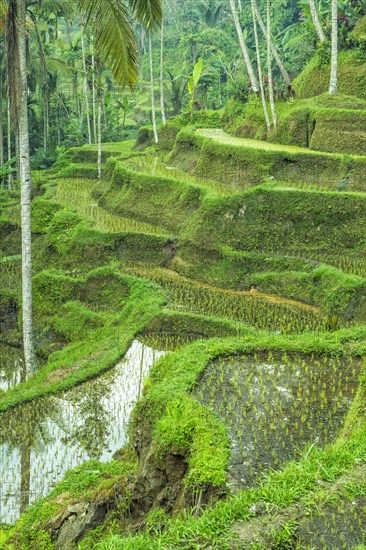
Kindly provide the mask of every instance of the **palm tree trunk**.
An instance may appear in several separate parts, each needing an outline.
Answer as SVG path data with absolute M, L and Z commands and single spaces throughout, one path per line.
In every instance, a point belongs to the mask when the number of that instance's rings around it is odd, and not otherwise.
M 267 54 L 268 76 L 268 81 L 269 97 L 272 117 L 274 129 L 275 127 L 276 129 L 277 119 L 275 108 L 273 87 L 272 70 L 272 60 L 270 43 L 271 31 L 271 19 L 270 4 L 270 0 L 267 0 Z
M 316 32 L 321 43 L 325 41 L 325 35 L 321 25 L 319 21 L 318 15 L 314 0 L 309 0 L 309 3 L 311 15 Z
M 249 77 L 250 82 L 254 92 L 257 93 L 260 91 L 257 79 L 254 72 L 250 59 L 248 51 L 243 37 L 243 33 L 241 27 L 238 14 L 235 3 L 235 0 L 230 0 L 230 4 L 234 22 L 240 46 Z
M 85 110 L 87 122 L 88 139 L 88 143 L 91 144 L 92 142 L 91 132 L 90 115 L 89 108 L 88 91 L 87 74 L 85 54 L 84 41 L 83 33 L 81 34 L 82 56 L 83 70 L 84 74 L 83 79 L 83 89 L 85 105 Z
M 99 58 L 97 58 L 95 63 L 96 83 L 96 90 L 97 112 L 97 176 L 100 181 L 102 178 L 102 108 L 103 104 L 102 95 L 101 72 L 101 66 Z
M 22 248 L 22 301 L 24 351 L 26 371 L 28 375 L 34 372 L 37 366 L 34 345 L 32 305 L 32 266 L 31 243 L 31 194 L 32 186 L 30 164 L 28 120 L 27 97 L 28 88 L 27 83 L 26 48 L 26 0 L 14 0 L 16 4 L 19 57 L 19 102 L 17 106 L 18 116 L 18 133 L 20 164 L 21 202 Z
M 75 112 L 78 117 L 80 114 L 80 110 L 78 94 L 78 73 L 76 68 L 74 58 L 71 59 L 71 64 L 73 72 L 72 76 L 73 96 L 74 101 L 75 105 Z M 65 21 L 66 31 L 68 38 L 70 49 L 72 51 L 73 46 L 70 29 L 69 19 L 65 16 Z
M 155 103 L 154 92 L 154 85 L 153 70 L 152 47 L 151 31 L 150 30 L 148 34 L 149 44 L 149 51 L 150 73 L 150 78 L 151 96 L 152 118 L 153 132 L 154 136 L 154 140 L 157 145 L 158 141 L 158 137 L 156 121 Z
M 11 159 L 12 152 L 11 147 L 11 109 L 10 100 L 9 85 L 7 85 L 7 160 Z M 9 173 L 8 178 L 8 189 L 10 193 L 12 191 L 13 177 L 11 173 Z
M 0 75 L 0 165 L 4 164 L 4 148 L 3 129 L 3 95 L 4 89 L 2 75 Z
M 90 41 L 90 51 L 91 55 L 92 73 L 92 103 L 93 121 L 93 125 L 94 143 L 97 139 L 97 131 L 96 126 L 97 128 L 96 117 L 97 119 L 96 110 L 96 98 L 95 75 L 95 64 L 94 45 L 93 41 L 94 39 L 92 35 L 91 34 Z
M 43 137 L 44 145 L 43 143 L 44 152 L 47 153 L 48 145 L 48 136 L 49 126 L 48 117 L 49 119 L 48 104 L 49 100 L 48 99 L 48 88 L 46 84 L 45 83 L 44 90 L 43 98 L 44 100 L 44 111 L 43 113 L 44 117 L 43 126 L 44 124 L 43 133 L 44 133 Z
M 257 28 L 255 12 L 254 0 L 251 0 L 251 4 L 253 21 L 253 25 L 255 41 L 257 61 L 259 80 L 260 91 L 262 103 L 263 111 L 267 128 L 267 130 L 270 130 L 270 121 L 267 108 L 265 95 L 264 90 L 262 74 L 261 60 L 260 55 L 259 42 Z
M 270 38 L 270 44 L 272 53 L 275 59 L 284 80 L 288 84 L 290 84 L 291 80 L 289 75 L 280 57 L 274 44 L 273 43 L 272 38 Z M 255 10 L 257 19 L 263 33 L 267 41 L 267 35 L 266 28 L 260 14 L 256 0 L 254 0 Z
M 163 23 L 162 21 L 161 29 L 161 33 L 160 64 L 160 101 L 161 109 L 162 123 L 164 127 L 166 124 L 166 119 L 164 101 L 164 96 L 163 75 L 163 64 L 164 58 L 163 60 L 164 48 L 164 30 Z
M 102 99 L 100 91 L 98 94 L 98 110 L 97 123 L 98 131 L 97 129 L 98 139 L 98 156 L 97 154 L 98 177 L 99 181 L 102 177 Z
M 331 69 L 330 73 L 329 94 L 332 95 L 336 94 L 338 89 L 337 73 L 338 65 L 338 9 L 337 0 L 332 0 L 332 25 L 331 48 Z

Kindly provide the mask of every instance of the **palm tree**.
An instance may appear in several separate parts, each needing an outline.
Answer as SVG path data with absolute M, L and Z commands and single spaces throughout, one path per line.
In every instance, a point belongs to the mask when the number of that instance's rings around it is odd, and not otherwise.
M 148 34 L 149 51 L 149 55 L 150 77 L 150 84 L 151 98 L 152 120 L 154 140 L 157 145 L 158 143 L 158 137 L 156 119 L 155 103 L 154 92 L 154 83 L 153 68 L 152 47 L 152 43 L 151 30 Z
M 86 64 L 85 48 L 84 43 L 84 34 L 82 31 L 81 36 L 82 55 L 83 71 L 83 90 L 85 105 L 85 109 L 87 122 L 88 138 L 88 143 L 91 144 L 92 142 L 91 126 L 90 119 L 89 101 L 88 90 L 88 76 Z
M 13 62 L 7 64 L 8 72 L 9 89 L 11 93 L 11 106 L 18 140 L 20 164 L 21 198 L 22 255 L 22 303 L 23 325 L 23 339 L 26 371 L 29 375 L 34 372 L 37 365 L 34 347 L 32 304 L 32 266 L 31 243 L 31 199 L 32 185 L 30 165 L 27 97 L 28 93 L 27 76 L 26 43 L 26 0 L 10 0 L 7 15 L 7 43 L 8 59 Z
M 270 4 L 270 0 L 267 0 L 267 59 L 268 81 L 269 97 L 272 117 L 273 123 L 274 128 L 276 128 L 277 120 L 274 101 L 273 83 L 272 76 L 272 68 L 271 45 L 270 47 L 271 39 L 271 21 Z
M 249 77 L 250 82 L 254 92 L 257 93 L 259 92 L 258 82 L 253 69 L 246 44 L 245 43 L 239 19 L 238 13 L 236 7 L 235 0 L 230 0 L 230 4 L 234 22 L 240 46 Z
M 309 3 L 311 15 L 316 32 L 321 43 L 325 41 L 325 35 L 322 27 L 319 21 L 319 19 L 316 7 L 315 2 L 314 0 L 309 0 Z
M 291 80 L 289 75 L 283 63 L 271 38 L 270 41 L 270 45 L 272 53 L 275 59 L 281 73 L 284 81 L 286 84 L 290 84 Z M 258 22 L 263 34 L 267 41 L 267 31 L 259 11 L 258 6 L 256 0 L 254 0 L 254 6 Z
M 333 95 L 337 93 L 338 85 L 337 77 L 338 61 L 338 9 L 337 0 L 332 0 L 332 12 L 331 10 L 332 18 L 331 45 L 331 69 L 330 73 L 329 94 Z
M 31 198 L 32 184 L 30 166 L 29 137 L 27 103 L 28 86 L 27 81 L 26 38 L 26 0 L 0 0 L 0 12 L 4 14 L 7 8 L 7 51 L 12 63 L 8 63 L 9 85 L 13 117 L 15 124 L 20 160 L 21 204 L 22 248 L 22 295 L 23 333 L 25 364 L 27 374 L 33 373 L 37 365 L 34 346 L 32 303 L 32 265 L 31 242 Z M 77 5 L 86 25 L 90 27 L 95 36 L 95 47 L 104 63 L 109 67 L 118 84 L 123 87 L 127 84 L 132 87 L 137 79 L 139 60 L 137 40 L 132 28 L 128 6 L 121 0 L 77 0 Z M 162 0 L 129 0 L 128 5 L 134 16 L 149 29 L 160 24 L 162 17 Z
M 270 121 L 267 108 L 265 94 L 264 90 L 262 72 L 262 68 L 260 54 L 259 42 L 257 29 L 255 8 L 254 1 L 255 0 L 251 0 L 251 4 L 253 21 L 253 26 L 255 41 L 257 61 L 258 74 L 259 78 L 259 82 L 263 111 L 267 128 L 267 130 L 270 130 Z
M 163 23 L 162 21 L 161 28 L 161 33 L 160 56 L 160 101 L 162 121 L 163 126 L 167 125 L 166 124 L 166 119 L 164 99 L 164 86 L 163 77 L 164 71 L 163 73 L 164 65 L 164 30 Z

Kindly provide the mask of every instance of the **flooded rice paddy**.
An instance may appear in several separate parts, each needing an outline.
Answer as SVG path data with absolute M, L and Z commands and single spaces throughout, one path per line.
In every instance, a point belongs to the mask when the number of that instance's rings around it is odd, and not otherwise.
M 357 390 L 360 367 L 360 361 L 342 358 L 336 358 L 276 355 L 250 356 L 222 358 L 212 363 L 204 372 L 196 393 L 200 400 L 214 409 L 224 420 L 228 427 L 231 440 L 232 454 L 230 468 L 230 480 L 234 489 L 249 486 L 264 472 L 271 468 L 278 469 L 291 459 L 296 459 L 303 453 L 307 446 L 314 444 L 322 446 L 333 441 L 341 430 L 343 421 Z
M 47 494 L 64 475 L 66 471 L 90 459 L 105 461 L 110 460 L 115 451 L 122 447 L 126 440 L 127 428 L 131 411 L 142 391 L 144 381 L 151 366 L 165 353 L 134 340 L 123 360 L 112 369 L 101 376 L 65 392 L 28 402 L 0 414 L 0 522 L 13 523 L 27 505 Z
M 23 362 L 23 354 L 22 350 L 14 346 L 2 344 L 0 342 L 0 391 L 6 391 L 9 389 L 13 388 L 21 382 L 26 379 L 26 375 Z

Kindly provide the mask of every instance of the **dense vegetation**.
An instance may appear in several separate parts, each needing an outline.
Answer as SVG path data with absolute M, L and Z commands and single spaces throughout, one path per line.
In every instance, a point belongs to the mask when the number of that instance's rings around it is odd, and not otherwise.
M 0 202 L 0 549 L 21 549 L 261 549 L 366 548 L 366 499 L 366 6 L 362 0 L 320 3 L 202 0 L 174 0 L 161 8 L 160 0 L 118 0 L 65 2 L 12 0 L 0 3 L 4 24 L 0 86 L 0 162 L 2 166 Z M 24 210 L 30 205 L 32 331 L 37 369 L 30 370 L 24 337 L 26 297 Z M 25 200 L 24 138 L 29 137 L 32 171 L 31 204 Z M 11 87 L 25 68 L 27 109 Z M 27 116 L 30 125 L 26 136 L 21 121 Z M 17 55 L 27 51 L 24 67 Z M 20 71 L 12 75 L 11 63 Z

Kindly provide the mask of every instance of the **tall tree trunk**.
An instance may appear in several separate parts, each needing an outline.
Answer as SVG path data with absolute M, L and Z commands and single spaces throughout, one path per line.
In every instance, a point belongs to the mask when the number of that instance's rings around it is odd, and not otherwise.
M 83 79 L 83 89 L 85 105 L 85 110 L 87 122 L 88 140 L 89 144 L 93 143 L 92 142 L 91 131 L 90 117 L 89 106 L 88 92 L 87 73 L 85 53 L 84 40 L 83 31 L 81 37 L 82 50 L 82 54 L 83 72 L 84 72 Z
M 337 93 L 338 87 L 337 71 L 338 67 L 338 11 L 337 0 L 332 0 L 332 25 L 331 48 L 331 69 L 330 73 L 329 94 L 333 95 Z
M 90 38 L 90 48 L 92 68 L 92 101 L 93 123 L 93 128 L 94 142 L 98 141 L 97 140 L 97 124 L 96 117 L 97 119 L 96 108 L 96 98 L 95 75 L 95 65 L 94 42 L 94 38 L 92 35 Z
M 316 32 L 321 43 L 325 41 L 325 35 L 322 27 L 319 20 L 317 11 L 316 6 L 314 0 L 309 0 L 309 3 L 311 15 Z
M 7 85 L 7 160 L 9 161 L 11 158 L 12 153 L 11 144 L 11 109 L 10 98 L 9 85 Z M 13 175 L 9 172 L 8 179 L 8 189 L 10 193 L 12 191 L 13 181 Z
M 274 57 L 284 80 L 288 84 L 290 84 L 291 80 L 289 75 L 283 63 L 271 38 L 270 40 L 271 50 Z M 260 14 L 256 0 L 254 0 L 256 15 L 259 24 L 261 28 L 263 34 L 267 41 L 267 34 L 265 25 Z
M 259 81 L 260 91 L 262 103 L 263 111 L 267 128 L 268 131 L 270 128 L 270 121 L 267 108 L 265 95 L 264 91 L 261 62 L 259 44 L 257 28 L 255 11 L 254 0 L 251 0 L 251 4 L 253 21 L 253 26 L 255 41 L 257 61 Z
M 75 104 L 75 112 L 78 117 L 80 114 L 80 110 L 78 94 L 78 73 L 76 68 L 74 59 L 71 59 L 71 64 L 73 71 L 72 78 L 73 92 L 73 96 Z M 71 51 L 73 47 L 73 46 L 70 29 L 70 25 L 67 17 L 65 17 L 65 21 L 66 31 L 68 38 L 70 49 Z
M 152 46 L 151 32 L 150 30 L 148 34 L 149 46 L 149 51 L 150 73 L 150 78 L 151 96 L 152 118 L 153 132 L 154 136 L 154 140 L 157 145 L 158 141 L 158 137 L 156 121 L 155 103 L 154 92 L 154 84 L 153 69 Z
M 97 154 L 98 177 L 99 181 L 102 177 L 102 96 L 100 91 L 98 91 L 98 113 L 97 120 L 98 132 L 97 130 L 98 138 L 98 156 Z
M 164 97 L 163 74 L 164 49 L 164 30 L 163 23 L 162 21 L 161 28 L 161 33 L 160 56 L 160 99 L 161 113 L 163 126 L 167 125 L 166 124 L 166 117 L 165 112 Z
M 56 110 L 56 114 L 57 132 L 57 144 L 59 148 L 61 145 L 61 132 L 60 119 L 60 115 L 59 108 L 60 110 L 59 102 L 59 98 L 57 98 Z
M 44 124 L 43 133 L 44 133 L 43 138 L 44 143 L 43 144 L 44 152 L 47 153 L 48 147 L 48 139 L 49 123 L 48 118 L 49 120 L 49 104 L 48 91 L 48 87 L 46 84 L 44 87 L 44 92 L 43 96 L 44 102 L 44 115 L 43 126 Z
M 230 0 L 230 4 L 234 22 L 240 46 L 249 77 L 250 82 L 254 92 L 257 93 L 260 91 L 257 79 L 254 72 L 250 59 L 248 51 L 244 39 L 243 34 L 240 23 L 238 14 L 235 3 L 235 0 Z
M 2 74 L 0 74 L 0 165 L 4 164 L 4 148 L 3 129 L 3 96 L 4 88 L 3 83 Z
M 96 80 L 97 110 L 97 176 L 100 181 L 102 177 L 102 96 L 101 73 L 101 65 L 99 59 L 97 59 L 95 64 L 96 66 Z
M 26 44 L 26 0 L 14 0 L 16 4 L 19 58 L 19 101 L 17 106 L 18 120 L 18 134 L 20 165 L 21 199 L 22 250 L 22 298 L 23 332 L 25 362 L 27 375 L 33 373 L 37 367 L 34 344 L 32 305 L 32 265 L 31 242 L 31 195 L 32 187 L 30 163 L 28 119 L 27 94 L 28 90 L 27 83 Z
M 272 60 L 270 43 L 271 37 L 271 19 L 270 0 L 267 0 L 267 59 L 268 81 L 269 97 L 272 117 L 274 129 L 275 127 L 276 129 L 277 119 L 275 108 L 273 87 L 272 70 Z

